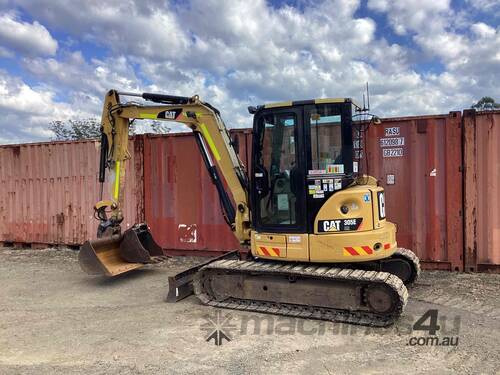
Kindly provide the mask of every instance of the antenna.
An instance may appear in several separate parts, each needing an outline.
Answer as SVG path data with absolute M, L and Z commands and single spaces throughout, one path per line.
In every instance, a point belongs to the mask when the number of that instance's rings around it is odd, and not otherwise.
M 370 104 L 369 89 L 369 85 L 367 80 L 366 84 L 367 100 L 367 105 L 368 107 L 367 109 L 369 112 L 370 108 Z
M 365 100 L 365 95 L 363 92 L 363 107 L 362 111 L 366 111 Z

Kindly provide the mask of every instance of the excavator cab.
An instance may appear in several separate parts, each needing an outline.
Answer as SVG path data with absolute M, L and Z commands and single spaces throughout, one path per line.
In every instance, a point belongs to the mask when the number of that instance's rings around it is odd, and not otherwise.
M 258 232 L 305 233 L 314 233 L 314 220 L 319 210 L 329 197 L 354 181 L 353 154 L 352 115 L 356 108 L 350 99 L 322 99 L 296 102 L 275 103 L 253 109 L 254 117 L 252 167 L 253 187 L 251 191 L 254 204 L 252 209 L 254 229 Z

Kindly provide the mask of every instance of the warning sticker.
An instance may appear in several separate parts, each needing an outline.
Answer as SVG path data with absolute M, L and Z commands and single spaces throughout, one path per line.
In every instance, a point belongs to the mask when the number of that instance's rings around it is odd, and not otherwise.
M 309 170 L 308 173 L 310 175 L 317 175 L 326 174 L 326 170 Z
M 343 174 L 344 172 L 344 165 L 342 164 L 331 164 L 327 166 L 327 173 L 332 174 Z
M 334 189 L 337 190 L 341 190 L 342 188 L 342 180 L 340 179 L 335 179 L 334 185 Z
M 299 236 L 288 236 L 288 242 L 291 243 L 300 243 L 301 241 L 301 237 Z

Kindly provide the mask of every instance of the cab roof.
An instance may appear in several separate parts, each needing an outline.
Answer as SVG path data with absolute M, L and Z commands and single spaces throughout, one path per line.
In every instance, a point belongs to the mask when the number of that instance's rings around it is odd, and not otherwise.
M 362 108 L 354 102 L 351 98 L 319 98 L 317 99 L 304 100 L 296 101 L 276 102 L 272 103 L 264 104 L 263 108 L 271 108 L 288 107 L 301 105 L 316 104 L 340 103 L 353 103 L 357 108 Z

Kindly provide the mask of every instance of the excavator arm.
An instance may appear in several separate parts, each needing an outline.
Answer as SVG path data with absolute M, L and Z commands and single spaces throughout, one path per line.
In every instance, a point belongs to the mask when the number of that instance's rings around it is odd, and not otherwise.
M 240 242 L 244 243 L 250 239 L 250 216 L 248 200 L 248 180 L 242 164 L 233 146 L 227 129 L 218 110 L 209 104 L 201 101 L 198 96 L 186 97 L 146 93 L 141 94 L 127 93 L 122 93 L 112 90 L 106 94 L 102 117 L 102 129 L 103 139 L 101 153 L 100 178 L 103 183 L 104 177 L 103 168 L 107 165 L 114 179 L 112 191 L 112 201 L 99 202 L 96 208 L 104 206 L 109 202 L 111 211 L 110 222 L 114 225 L 118 225 L 123 219 L 122 209 L 124 200 L 123 189 L 126 178 L 125 161 L 131 157 L 128 149 L 128 138 L 130 123 L 136 119 L 145 119 L 165 121 L 173 121 L 185 124 L 193 131 L 198 147 L 211 178 L 217 189 L 226 219 Z M 139 96 L 146 100 L 159 103 L 155 105 L 143 105 L 135 103 L 120 103 L 120 95 L 125 96 Z M 224 178 L 235 203 L 235 207 L 230 199 L 220 176 L 219 171 Z
M 101 196 L 94 208 L 96 215 L 100 222 L 97 233 L 98 239 L 86 242 L 82 247 L 79 256 L 80 265 L 88 274 L 112 276 L 141 267 L 146 263 L 156 263 L 163 254 L 161 247 L 157 245 L 145 223 L 137 224 L 122 233 L 121 224 L 124 218 L 122 209 L 125 200 L 124 187 L 126 180 L 126 161 L 131 157 L 128 149 L 129 131 L 131 123 L 137 119 L 171 121 L 184 124 L 192 130 L 197 144 L 208 172 L 217 189 L 225 218 L 239 242 L 246 245 L 250 240 L 250 215 L 248 185 L 248 179 L 243 166 L 234 148 L 228 131 L 220 115 L 219 111 L 208 103 L 201 101 L 198 96 L 185 97 L 148 93 L 137 94 L 110 90 L 105 97 L 102 116 L 99 180 L 101 184 Z M 134 102 L 121 103 L 120 96 L 139 97 L 154 104 L 150 105 Z M 110 188 L 110 199 L 103 200 L 103 189 L 107 170 Z M 226 188 L 226 184 L 231 195 L 231 199 Z M 222 181 L 221 174 L 226 183 Z

